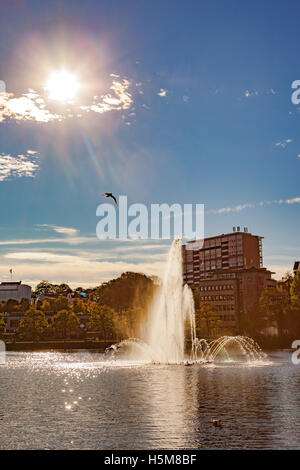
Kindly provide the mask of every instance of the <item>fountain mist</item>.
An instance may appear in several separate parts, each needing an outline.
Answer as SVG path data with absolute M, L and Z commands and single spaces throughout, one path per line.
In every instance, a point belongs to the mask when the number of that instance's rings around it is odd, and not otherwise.
M 182 281 L 183 277 L 182 268 L 182 263 L 181 240 L 174 240 L 169 253 L 166 267 L 162 283 L 150 309 L 147 321 L 141 328 L 141 337 L 151 348 L 157 361 L 165 363 L 178 363 L 184 361 L 184 339 L 185 321 L 189 318 L 192 331 L 192 340 L 195 336 L 194 305 L 191 289 L 187 285 L 183 287 Z
M 182 363 L 184 359 L 185 332 L 188 332 L 192 346 L 189 360 L 203 362 L 214 361 L 220 353 L 228 360 L 230 357 L 228 349 L 237 349 L 248 360 L 264 360 L 266 356 L 254 340 L 244 336 L 223 336 L 211 342 L 196 337 L 196 330 L 193 294 L 189 286 L 183 284 L 182 250 L 181 240 L 175 239 L 172 244 L 168 257 L 163 279 L 149 311 L 147 319 L 140 329 L 140 339 L 130 338 L 108 348 L 113 354 L 120 349 L 131 350 L 130 356 L 135 359 L 145 359 L 161 363 Z

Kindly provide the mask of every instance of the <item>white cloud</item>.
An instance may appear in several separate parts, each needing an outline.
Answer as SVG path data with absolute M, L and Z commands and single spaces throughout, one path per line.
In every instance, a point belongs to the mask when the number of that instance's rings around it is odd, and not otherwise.
M 47 228 L 48 228 L 54 231 L 54 232 L 62 234 L 68 236 L 74 236 L 78 234 L 79 232 L 79 230 L 74 228 L 59 226 L 48 224 L 39 224 L 38 227 Z
M 269 201 L 261 201 L 258 203 L 249 203 L 233 206 L 235 207 L 225 207 L 218 209 L 213 209 L 206 211 L 206 213 L 219 214 L 223 214 L 235 212 L 240 212 L 243 210 L 248 208 L 263 207 L 264 205 L 277 204 L 281 205 L 282 204 L 289 204 L 300 203 L 300 197 L 295 197 L 295 198 L 283 200 L 284 199 Z
M 161 97 L 166 97 L 168 92 L 168 90 L 161 88 L 159 92 L 156 94 Z
M 282 279 L 282 278 L 287 272 L 291 272 L 293 267 L 293 264 L 270 264 L 272 265 L 267 264 L 266 266 L 270 271 L 274 273 L 272 276 L 274 278 L 278 280 Z
M 278 147 L 285 148 L 289 143 L 293 142 L 293 140 L 289 138 L 283 141 L 279 141 L 275 143 L 275 146 Z
M 36 160 L 32 153 L 27 152 L 27 155 L 21 155 L 13 156 L 9 154 L 4 154 L 0 155 L 0 182 L 6 180 L 10 180 L 16 178 L 29 177 L 34 178 L 36 175 L 39 165 Z
M 32 253 L 23 252 L 19 253 L 9 253 L 2 259 L 9 260 L 14 260 L 15 263 L 13 267 L 14 275 L 16 278 L 35 286 L 43 278 L 55 283 L 67 282 L 73 287 L 80 286 L 96 286 L 110 279 L 117 277 L 122 273 L 128 271 L 138 272 L 150 275 L 161 275 L 164 267 L 164 261 L 155 260 L 153 263 L 151 260 L 138 263 L 119 261 L 121 260 L 112 261 L 92 260 L 82 256 L 77 256 L 58 255 L 50 253 L 42 253 L 34 252 Z M 7 267 L 0 263 L 0 277 L 7 275 Z
M 300 203 L 300 197 L 298 197 L 291 199 L 287 199 L 285 202 L 288 204 Z
M 256 206 L 253 204 L 247 203 L 245 204 L 239 205 L 232 207 L 226 207 L 218 209 L 215 209 L 207 211 L 207 212 L 215 214 L 219 214 L 235 212 L 240 212 L 245 209 L 248 208 L 253 208 Z
M 118 110 L 127 110 L 131 107 L 133 100 L 131 95 L 128 90 L 131 83 L 126 79 L 121 79 L 116 75 L 112 74 L 111 76 L 113 79 L 108 93 L 104 94 L 99 98 L 95 95 L 91 103 L 79 105 L 72 105 L 72 114 L 67 107 L 65 111 L 61 110 L 60 115 L 48 109 L 51 104 L 35 91 L 30 89 L 27 93 L 25 93 L 20 96 L 16 96 L 12 93 L 0 93 L 0 123 L 10 119 L 19 121 L 26 120 L 30 120 L 40 122 L 47 122 L 55 120 L 59 121 L 76 116 L 82 118 L 82 112 L 94 112 L 102 114 L 109 111 Z
M 260 93 L 256 90 L 251 91 L 247 90 L 245 91 L 243 96 L 247 98 L 253 96 L 258 96 L 259 94 Z

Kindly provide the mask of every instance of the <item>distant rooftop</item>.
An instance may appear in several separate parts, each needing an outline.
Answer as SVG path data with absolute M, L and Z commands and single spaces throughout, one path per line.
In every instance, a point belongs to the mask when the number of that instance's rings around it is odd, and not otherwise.
M 22 281 L 2 281 L 0 285 L 4 285 L 2 286 L 9 285 L 21 285 Z

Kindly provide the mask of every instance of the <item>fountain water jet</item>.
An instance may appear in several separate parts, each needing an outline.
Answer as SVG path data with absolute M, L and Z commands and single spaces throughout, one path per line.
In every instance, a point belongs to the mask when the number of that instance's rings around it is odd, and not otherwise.
M 196 337 L 196 329 L 194 303 L 192 291 L 188 285 L 183 286 L 182 257 L 181 239 L 174 240 L 170 249 L 163 279 L 149 311 L 147 320 L 141 325 L 140 332 L 141 339 L 132 338 L 123 341 L 117 345 L 113 345 L 108 349 L 114 352 L 124 348 L 131 349 L 131 356 L 143 359 L 148 358 L 149 361 L 168 364 L 185 362 L 184 350 L 185 340 L 185 326 L 189 322 L 189 329 L 190 341 L 192 346 L 189 361 L 196 362 L 205 362 L 214 361 L 221 352 L 225 354 L 226 358 L 231 359 L 227 348 L 235 345 L 248 360 L 264 360 L 266 356 L 254 340 L 243 336 L 223 336 L 211 342 Z

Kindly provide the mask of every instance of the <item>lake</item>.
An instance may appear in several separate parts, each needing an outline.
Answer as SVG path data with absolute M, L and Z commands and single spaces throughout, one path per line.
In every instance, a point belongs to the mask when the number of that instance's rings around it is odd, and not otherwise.
M 228 362 L 218 362 L 204 365 L 196 364 L 188 367 L 184 365 L 158 365 L 107 359 L 99 352 L 82 351 L 78 352 L 7 352 L 6 364 L 0 366 L 0 449 L 200 449 L 300 449 L 300 365 L 292 365 L 290 351 L 275 351 L 268 353 L 268 359 L 262 363 Z M 212 419 L 221 419 L 222 428 L 212 426 Z

